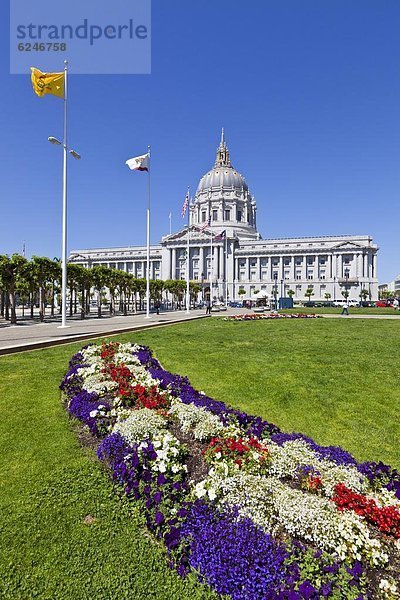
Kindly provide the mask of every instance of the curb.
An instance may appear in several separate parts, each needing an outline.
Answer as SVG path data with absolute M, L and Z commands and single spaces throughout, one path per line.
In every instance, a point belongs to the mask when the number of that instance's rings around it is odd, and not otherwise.
M 75 334 L 67 338 L 61 338 L 54 340 L 50 339 L 23 345 L 0 348 L 0 356 L 42 349 L 54 346 L 70 344 L 81 340 L 92 339 L 99 339 L 108 336 L 114 336 L 133 331 L 138 331 L 188 322 L 199 319 L 208 318 L 208 315 L 198 315 L 192 317 L 170 321 L 131 326 L 119 329 L 112 329 L 99 333 L 100 332 L 89 334 Z

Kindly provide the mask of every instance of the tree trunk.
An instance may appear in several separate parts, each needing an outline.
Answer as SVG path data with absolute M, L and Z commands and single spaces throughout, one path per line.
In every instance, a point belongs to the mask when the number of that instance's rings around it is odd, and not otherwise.
M 41 322 L 45 321 L 44 320 L 45 315 L 44 302 L 44 290 L 42 286 L 40 286 L 39 289 L 39 317 Z
M 90 287 L 89 287 L 87 288 L 86 289 L 86 303 L 85 305 L 86 315 L 90 315 Z
M 13 286 L 12 286 L 9 291 L 9 298 L 11 318 L 10 320 L 11 324 L 15 324 L 17 323 L 16 312 L 16 304 L 15 291 Z
M 30 318 L 33 319 L 34 317 L 34 294 L 32 291 L 30 294 Z
M 9 295 L 10 294 L 6 293 L 5 300 L 5 318 L 7 321 L 10 320 L 9 301 Z
M 85 286 L 83 285 L 81 289 L 81 319 L 83 320 L 85 317 L 86 312 L 85 299 Z
M 77 303 L 78 297 L 77 290 L 78 289 L 74 288 L 74 314 L 77 314 Z
M 101 310 L 101 291 L 98 291 L 98 318 L 100 318 L 102 317 Z
M 51 317 L 54 317 L 55 301 L 55 296 L 54 283 L 52 284 L 51 293 Z
M 69 316 L 72 317 L 73 315 L 73 287 L 70 287 L 70 301 L 69 312 Z

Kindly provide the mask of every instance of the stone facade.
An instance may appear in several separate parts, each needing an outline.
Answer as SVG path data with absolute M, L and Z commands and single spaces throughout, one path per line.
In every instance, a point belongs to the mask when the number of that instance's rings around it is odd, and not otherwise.
M 214 166 L 200 181 L 194 200 L 189 207 L 190 215 L 189 237 L 190 243 L 189 260 L 190 278 L 202 284 L 203 294 L 226 300 L 252 299 L 258 291 L 272 297 L 276 288 L 278 296 L 286 296 L 288 290 L 294 290 L 294 300 L 306 300 L 305 293 L 308 287 L 313 286 L 312 300 L 325 300 L 325 294 L 330 294 L 330 300 L 343 299 L 342 291 L 348 290 L 350 299 L 359 299 L 361 290 L 366 289 L 371 300 L 378 299 L 377 258 L 377 248 L 369 235 L 323 236 L 295 238 L 263 239 L 257 230 L 256 218 L 257 206 L 245 180 L 232 166 L 223 133 Z M 150 278 L 155 279 L 186 279 L 187 245 L 188 226 L 180 231 L 163 237 L 160 244 L 150 246 Z M 146 247 L 135 247 L 90 249 L 71 252 L 69 261 L 90 267 L 99 264 L 127 271 L 138 277 L 146 277 Z M 241 288 L 246 294 L 238 294 Z

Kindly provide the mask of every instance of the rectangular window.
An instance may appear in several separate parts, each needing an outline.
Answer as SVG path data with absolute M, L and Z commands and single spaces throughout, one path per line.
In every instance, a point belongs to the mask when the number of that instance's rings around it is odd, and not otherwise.
M 290 259 L 284 259 L 284 264 L 285 266 L 289 266 L 290 264 Z
M 218 210 L 215 210 L 215 208 L 212 212 L 212 217 L 213 221 L 217 221 L 218 219 Z
M 225 210 L 225 219 L 226 221 L 230 221 L 230 210 Z
M 242 211 L 237 211 L 237 221 L 239 221 L 239 223 L 242 219 Z
M 202 211 L 201 215 L 201 219 L 203 223 L 206 221 L 206 211 Z
M 252 281 L 256 280 L 256 273 L 255 271 L 251 271 L 250 277 Z
M 268 278 L 267 271 L 263 270 L 262 270 L 261 274 L 261 278 L 264 280 L 266 280 Z
M 301 280 L 302 279 L 301 275 L 297 274 L 296 276 L 296 280 Z
M 284 279 L 289 280 L 290 276 L 290 272 L 287 270 L 285 270 L 284 275 Z
M 309 280 L 313 280 L 313 274 L 309 274 L 308 277 Z

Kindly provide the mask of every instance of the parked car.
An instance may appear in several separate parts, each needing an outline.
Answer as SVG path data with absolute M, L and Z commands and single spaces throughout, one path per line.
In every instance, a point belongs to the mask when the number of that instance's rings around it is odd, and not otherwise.
M 227 309 L 226 305 L 222 302 L 218 301 L 216 301 L 212 303 L 212 305 L 211 309 L 213 312 L 226 311 Z
M 386 300 L 378 300 L 375 304 L 376 307 L 391 307 L 392 305 L 392 303 L 390 301 Z
M 236 308 L 241 308 L 242 306 L 242 302 L 234 301 L 229 301 L 228 304 L 229 307 Z
M 349 307 L 359 307 L 360 305 L 360 301 L 355 299 L 350 299 L 352 300 L 348 300 L 348 303 Z

